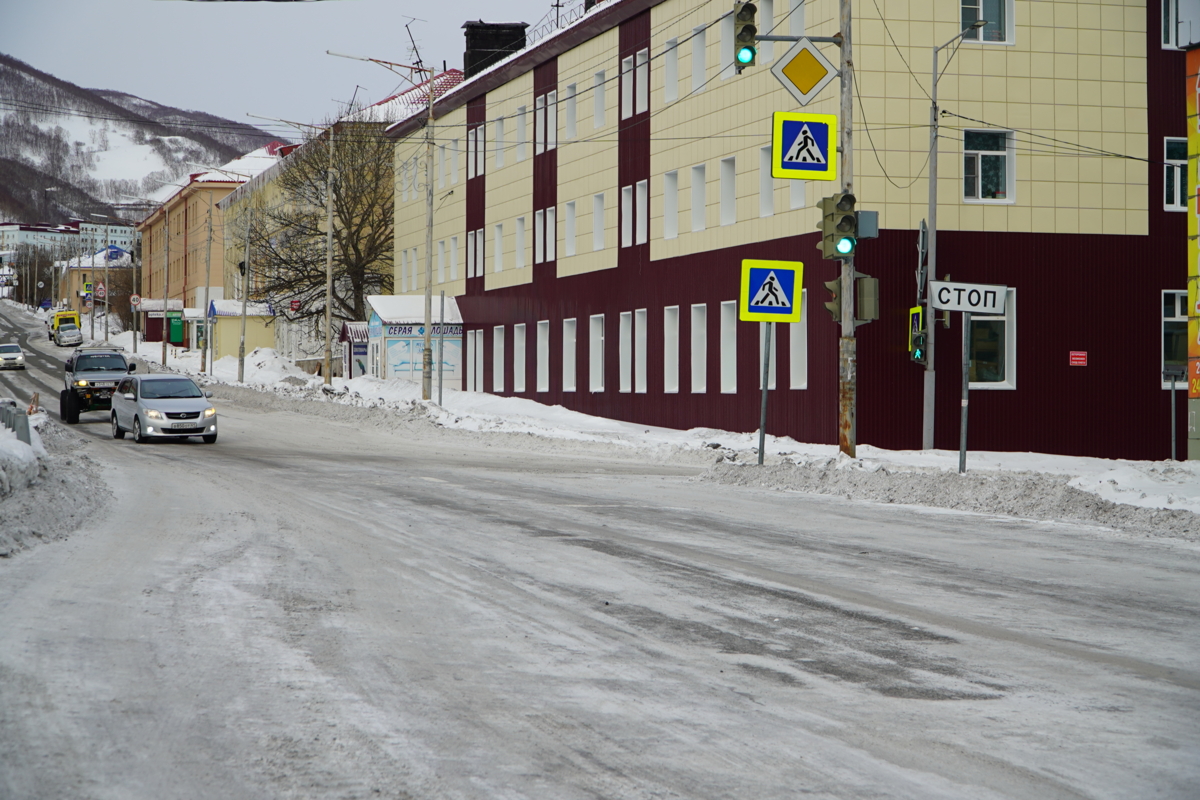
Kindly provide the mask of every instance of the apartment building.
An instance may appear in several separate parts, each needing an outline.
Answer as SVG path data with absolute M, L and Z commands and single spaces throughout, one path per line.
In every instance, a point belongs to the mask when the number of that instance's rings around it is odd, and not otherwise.
M 456 297 L 465 321 L 465 389 L 528 398 L 612 418 L 676 427 L 757 428 L 764 326 L 736 319 L 741 260 L 749 257 L 805 262 L 804 319 L 778 328 L 771 357 L 768 432 L 811 442 L 836 443 L 838 329 L 823 309 L 824 287 L 839 271 L 816 250 L 819 199 L 838 190 L 835 183 L 775 180 L 770 174 L 771 114 L 800 108 L 768 71 L 789 45 L 762 43 L 757 64 L 739 73 L 733 64 L 733 23 L 725 0 L 611 0 L 594 4 L 581 19 L 473 75 L 435 104 L 433 291 Z M 921 448 L 924 369 L 908 357 L 908 310 L 916 301 L 917 229 L 929 211 L 931 51 L 980 18 L 988 23 L 940 53 L 937 278 L 1009 286 L 1005 316 L 973 320 L 970 449 L 1156 459 L 1169 455 L 1171 403 L 1163 366 L 1186 358 L 1186 156 L 1183 58 L 1167 2 L 1045 0 L 881 0 L 854 5 L 854 190 L 860 208 L 879 211 L 880 237 L 859 242 L 856 267 L 880 280 L 880 319 L 858 329 L 857 442 L 899 449 Z M 424 113 L 389 128 L 396 142 L 396 292 L 423 293 L 425 272 Z M 957 313 L 938 326 L 935 447 L 958 448 L 962 324 Z M 758 0 L 760 33 L 830 36 L 838 31 L 837 0 Z M 837 114 L 836 82 L 804 110 Z M 1187 451 L 1184 393 L 1176 415 L 1180 451 Z M 836 64 L 836 46 L 820 46 Z

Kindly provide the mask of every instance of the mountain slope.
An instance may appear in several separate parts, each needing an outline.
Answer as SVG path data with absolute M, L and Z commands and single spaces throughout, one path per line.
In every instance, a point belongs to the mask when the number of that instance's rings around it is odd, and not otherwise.
M 90 213 L 92 208 L 125 202 L 127 196 L 144 197 L 197 168 L 195 164 L 220 165 L 273 139 L 252 127 L 200 112 L 184 111 L 116 91 L 86 89 L 43 72 L 9 56 L 0 53 L 0 217 L 29 221 L 33 209 L 37 220 L 58 222 Z M 70 187 L 73 191 L 44 192 L 48 187 Z

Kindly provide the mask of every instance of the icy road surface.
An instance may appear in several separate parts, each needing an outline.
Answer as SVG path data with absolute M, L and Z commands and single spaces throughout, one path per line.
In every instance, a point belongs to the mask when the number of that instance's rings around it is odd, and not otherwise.
M 641 463 L 612 446 L 443 430 L 395 417 L 388 425 L 353 424 L 261 407 L 217 386 L 222 438 L 216 445 L 113 442 L 103 415 L 90 415 L 52 446 L 101 468 L 109 490 L 83 530 L 0 561 L 0 797 L 9 798 L 795 798 L 1194 798 L 1200 782 L 1200 560 L 1195 544 L 1070 525 L 907 508 L 698 482 L 699 466 Z M 8 385 L 52 385 L 54 349 L 35 343 L 45 354 L 30 373 L 3 376 Z

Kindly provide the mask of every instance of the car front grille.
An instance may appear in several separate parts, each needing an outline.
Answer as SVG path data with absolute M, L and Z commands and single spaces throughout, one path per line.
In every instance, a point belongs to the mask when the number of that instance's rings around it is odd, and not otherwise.
M 170 412 L 166 413 L 166 418 L 173 420 L 190 420 L 199 418 L 201 412 Z

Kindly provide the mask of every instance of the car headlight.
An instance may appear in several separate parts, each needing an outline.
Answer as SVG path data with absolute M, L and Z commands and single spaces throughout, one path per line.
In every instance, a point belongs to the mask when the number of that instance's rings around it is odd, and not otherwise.
M 204 410 L 204 417 L 208 418 L 215 416 L 216 412 L 215 407 L 210 407 Z
M 78 380 L 77 382 L 76 380 L 76 385 L 80 387 L 85 387 L 89 384 L 86 380 Z
M 163 417 L 161 413 L 157 410 L 147 409 L 146 412 L 147 417 L 151 419 L 162 419 Z

